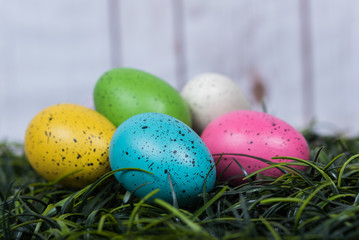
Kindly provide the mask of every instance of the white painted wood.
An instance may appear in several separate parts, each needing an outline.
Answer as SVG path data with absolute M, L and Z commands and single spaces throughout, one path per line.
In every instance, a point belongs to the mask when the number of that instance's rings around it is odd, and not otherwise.
M 128 0 L 121 2 L 120 11 L 122 42 L 122 56 L 123 66 L 135 68 L 146 71 L 159 77 L 166 81 L 174 87 L 177 87 L 175 72 L 175 54 L 173 20 L 173 11 L 171 1 L 165 0 L 142 0 L 132 1 Z
M 318 123 L 318 130 L 322 133 L 330 133 L 338 131 L 353 135 L 359 135 L 359 96 L 358 92 L 359 86 L 359 70 L 358 66 L 359 60 L 359 2 L 346 0 L 342 1 L 328 0 L 320 0 L 316 1 L 312 1 L 313 27 L 314 66 L 315 82 L 314 90 L 315 94 L 315 109 L 316 119 Z
M 257 1 L 257 7 L 261 6 L 257 11 L 258 30 L 257 34 L 253 37 L 255 62 L 254 65 L 258 66 L 259 73 L 263 76 L 265 83 L 268 88 L 268 99 L 267 103 L 269 112 L 298 128 L 304 127 L 307 123 L 309 119 L 304 119 L 303 110 L 303 95 L 301 59 L 299 21 L 300 19 L 298 5 L 298 1 L 275 0 L 270 1 Z
M 251 96 L 252 80 L 252 72 L 255 71 L 261 78 L 267 88 L 268 95 L 266 99 L 269 113 L 273 114 L 297 126 L 303 126 L 302 109 L 302 96 L 300 58 L 300 40 L 298 31 L 299 19 L 297 2 L 293 1 L 280 0 L 262 1 L 258 0 L 246 1 L 231 0 L 221 1 L 210 0 L 204 5 L 202 1 L 196 1 L 186 0 L 186 11 L 186 45 L 189 77 L 208 71 L 224 74 L 232 78 Z
M 346 130 L 352 135 L 359 134 L 359 110 L 356 105 L 359 99 L 359 67 L 359 2 L 350 0 L 309 0 L 310 30 L 309 40 L 312 44 L 314 93 L 312 102 L 304 101 L 308 99 L 302 58 L 303 54 L 300 7 L 299 1 L 277 0 L 196 0 L 182 0 L 180 4 L 174 0 L 136 0 L 107 1 L 85 0 L 55 0 L 49 1 L 23 0 L 19 1 L 0 1 L 0 140 L 6 139 L 22 141 L 27 124 L 35 114 L 45 107 L 62 102 L 69 102 L 91 106 L 93 88 L 100 75 L 114 66 L 124 66 L 142 69 L 160 77 L 180 90 L 183 83 L 198 74 L 209 71 L 224 74 L 235 80 L 254 103 L 252 90 L 255 79 L 260 79 L 266 88 L 266 101 L 268 112 L 277 116 L 298 128 L 306 126 L 313 113 L 318 122 L 318 131 Z M 305 111 L 312 104 L 313 110 Z M 255 109 L 260 109 L 260 105 L 255 105 Z
M 6 3 L 2 0 L 0 3 L 0 113 L 1 113 L 0 120 L 0 139 L 4 136 L 5 126 L 4 115 L 6 114 L 5 107 L 6 103 L 4 102 L 6 101 L 5 94 L 5 78 L 7 78 L 6 73 L 6 64 L 5 60 L 2 56 L 4 56 L 6 52 L 4 34 L 4 27 L 6 23 L 5 22 L 4 16 L 2 13 L 5 8 Z
M 62 102 L 69 102 L 79 104 L 91 105 L 93 87 L 100 75 L 109 68 L 109 42 L 107 6 L 104 2 L 80 0 L 82 1 L 58 0 L 49 2 L 34 0 L 25 1 L 9 2 L 2 6 L 1 11 L 2 25 L 1 23 L 2 43 L 4 55 L 0 56 L 4 71 L 0 73 L 1 82 L 5 87 L 5 111 L 2 117 L 1 139 L 6 138 L 22 140 L 28 122 L 42 109 L 48 106 Z

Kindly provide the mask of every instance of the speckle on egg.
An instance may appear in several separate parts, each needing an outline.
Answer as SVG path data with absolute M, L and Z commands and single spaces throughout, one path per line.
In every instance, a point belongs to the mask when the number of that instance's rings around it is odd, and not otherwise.
M 246 154 L 275 162 L 290 161 L 283 159 L 270 159 L 273 157 L 283 156 L 300 158 L 305 160 L 309 160 L 309 147 L 304 137 L 294 128 L 287 123 L 269 114 L 261 112 L 246 110 L 241 110 L 228 113 L 221 116 L 212 121 L 205 129 L 201 136 L 203 140 L 213 154 L 231 153 Z M 230 159 L 235 158 L 244 168 L 248 174 L 268 166 L 268 164 L 250 157 L 243 157 L 224 155 Z M 220 161 L 217 167 L 218 176 L 227 168 L 228 164 L 232 165 L 227 169 L 223 175 L 223 180 L 229 179 L 238 175 L 244 175 L 239 166 L 231 161 Z M 261 174 L 277 177 L 283 173 L 277 169 L 271 169 L 263 172 Z M 239 184 L 243 182 L 241 177 L 233 181 L 234 184 Z M 302 166 L 295 166 L 292 167 L 302 170 L 306 169 Z M 218 157 L 214 159 L 218 160 Z
M 203 73 L 190 80 L 184 87 L 181 93 L 183 97 L 189 106 L 193 117 L 193 128 L 197 133 L 201 133 L 206 126 L 215 118 L 225 113 L 237 110 L 246 109 L 250 109 L 250 104 L 242 90 L 241 90 L 237 84 L 227 77 L 219 74 L 211 73 Z
M 182 206 L 190 204 L 198 199 L 198 194 L 202 193 L 206 176 L 209 173 L 206 184 L 208 192 L 214 185 L 216 175 L 214 168 L 210 171 L 214 164 L 213 159 L 208 149 L 196 133 L 183 123 L 172 117 L 161 113 L 143 113 L 130 118 L 120 125 L 113 136 L 110 146 L 110 162 L 112 170 L 123 168 L 139 168 L 153 173 L 153 175 L 139 171 L 121 171 L 115 174 L 119 182 L 123 184 L 126 189 L 132 192 L 139 186 L 143 187 L 136 190 L 135 195 L 140 197 L 144 196 L 154 189 L 159 188 L 161 191 L 154 196 L 169 202 L 173 201 L 167 172 L 170 174 L 171 178 L 178 202 Z M 146 120 L 146 125 L 142 125 L 144 120 Z M 142 186 L 145 183 L 149 184 Z
M 189 126 L 192 125 L 191 115 L 187 105 L 177 90 L 161 79 L 151 74 L 136 69 L 126 68 L 116 68 L 110 70 L 101 76 L 96 85 L 94 91 L 94 101 L 96 110 L 101 113 L 117 126 L 127 119 L 137 114 L 148 112 L 157 112 L 169 115 L 179 119 Z
M 83 170 L 66 178 L 59 183 L 63 185 L 74 188 L 81 188 L 93 182 L 109 170 L 108 150 L 111 137 L 115 130 L 115 126 L 102 115 L 90 109 L 74 104 L 59 104 L 47 108 L 43 110 L 32 119 L 27 129 L 25 137 L 25 152 L 30 163 L 35 170 L 46 179 L 51 181 L 82 168 Z M 99 159 L 102 163 L 102 167 L 93 168 L 93 161 Z M 99 129 L 100 130 L 102 138 L 97 137 Z M 93 151 L 92 146 L 96 146 Z

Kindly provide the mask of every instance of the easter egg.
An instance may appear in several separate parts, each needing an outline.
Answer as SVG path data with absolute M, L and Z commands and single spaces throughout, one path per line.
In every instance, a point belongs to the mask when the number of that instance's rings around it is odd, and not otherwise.
M 92 183 L 104 174 L 110 170 L 110 166 L 108 156 L 109 145 L 113 134 L 116 129 L 114 125 L 107 119 L 103 116 L 95 111 L 79 105 L 71 104 L 58 104 L 44 109 L 33 118 L 27 128 L 24 142 L 26 155 L 33 169 L 46 179 L 50 181 L 55 180 L 62 176 L 81 170 L 81 171 L 67 177 L 60 182 L 62 185 L 73 188 L 80 188 Z
M 251 157 L 231 155 L 229 154 L 244 154 L 268 160 L 277 163 L 292 160 L 282 159 L 272 159 L 272 157 L 293 157 L 305 160 L 309 160 L 310 151 L 307 142 L 300 132 L 287 123 L 269 114 L 256 111 L 242 110 L 232 112 L 222 115 L 214 120 L 206 127 L 201 136 L 203 140 L 210 150 L 212 154 L 220 154 L 224 153 L 217 166 L 217 172 L 219 176 L 223 173 L 223 180 L 229 180 L 235 178 L 231 183 L 238 184 L 244 183 L 243 178 L 244 174 L 240 167 L 233 159 L 234 157 L 248 174 L 269 166 L 269 164 Z M 264 170 L 261 174 L 268 176 L 277 177 L 284 173 L 276 168 Z M 291 165 L 291 167 L 304 171 L 305 166 L 299 166 Z M 219 156 L 215 156 L 215 160 L 219 161 Z
M 211 73 L 205 73 L 197 76 L 190 80 L 184 87 L 181 93 L 183 97 L 188 104 L 189 105 L 193 120 L 193 129 L 200 134 L 207 125 L 215 118 L 225 113 L 237 110 L 250 109 L 250 105 L 245 95 L 236 83 L 227 77 L 219 74 Z
M 140 170 L 125 170 L 117 172 L 115 176 L 120 183 L 129 191 L 134 193 L 137 197 L 143 197 L 157 188 L 161 190 L 153 198 L 159 198 L 171 203 L 173 198 L 171 189 L 174 190 L 177 200 L 180 206 L 188 205 L 195 202 L 199 199 L 198 195 L 202 193 L 205 185 L 208 192 L 214 185 L 216 176 L 213 158 L 208 149 L 199 136 L 190 128 L 187 125 L 175 118 L 161 113 L 144 113 L 131 117 L 119 126 L 113 136 L 110 146 L 110 162 L 112 170 L 128 168 L 135 168 Z
M 106 117 L 117 126 L 118 126 L 127 119 L 138 114 L 148 112 L 154 112 L 163 113 L 174 117 L 182 121 L 190 127 L 192 123 L 191 114 L 187 105 L 177 90 L 161 79 L 153 75 L 139 70 L 128 68 L 115 68 L 105 73 L 98 81 L 94 90 L 94 97 L 95 109 Z

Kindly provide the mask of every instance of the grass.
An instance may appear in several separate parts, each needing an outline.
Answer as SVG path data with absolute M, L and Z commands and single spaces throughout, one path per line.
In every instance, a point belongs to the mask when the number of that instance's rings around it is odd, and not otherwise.
M 0 143 L 0 239 L 174 239 L 335 239 L 359 239 L 359 138 L 323 137 L 306 130 L 305 136 L 310 144 L 312 158 L 312 162 L 304 162 L 298 159 L 298 164 L 309 165 L 305 173 L 299 172 L 282 163 L 271 167 L 279 167 L 287 173 L 276 179 L 265 177 L 257 180 L 251 175 L 246 176 L 249 181 L 245 184 L 235 187 L 218 182 L 212 191 L 202 196 L 202 200 L 196 205 L 181 209 L 159 199 L 152 203 L 147 201 L 155 192 L 151 193 L 142 199 L 135 198 L 115 181 L 112 171 L 105 175 L 95 183 L 81 190 L 74 190 L 63 188 L 54 182 L 50 183 L 46 182 L 33 171 L 27 161 L 21 144 Z

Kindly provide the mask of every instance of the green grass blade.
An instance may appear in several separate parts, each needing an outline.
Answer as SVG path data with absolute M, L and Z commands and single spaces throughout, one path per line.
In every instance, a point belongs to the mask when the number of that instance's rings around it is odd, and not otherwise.
M 262 217 L 260 217 L 260 219 L 262 222 L 270 232 L 275 240 L 281 240 L 282 238 L 280 236 L 275 230 L 272 226 L 267 220 Z
M 297 161 L 305 164 L 309 166 L 319 172 L 323 177 L 324 178 L 329 182 L 332 190 L 334 194 L 339 194 L 337 187 L 331 178 L 321 169 L 317 166 L 311 162 L 306 160 L 301 159 L 292 157 L 275 157 L 272 159 L 285 159 Z
M 338 159 L 345 154 L 343 153 L 341 154 L 340 154 L 331 160 L 331 161 L 322 169 L 325 173 L 327 169 Z
M 305 209 L 305 208 L 315 196 L 319 192 L 326 187 L 331 185 L 333 183 L 328 182 L 321 185 L 313 191 L 314 192 L 310 194 L 302 204 L 299 209 L 295 218 L 295 228 L 298 229 L 298 225 L 302 214 Z
M 228 186 L 225 186 L 214 196 L 199 209 L 193 214 L 192 220 L 194 220 L 196 219 L 205 211 L 216 201 L 219 199 L 228 188 Z
M 161 206 L 166 209 L 175 216 L 182 220 L 187 226 L 197 234 L 203 232 L 203 230 L 200 225 L 199 225 L 186 216 L 177 209 L 171 206 L 171 205 L 164 201 L 160 199 L 155 199 L 155 203 Z
M 290 197 L 285 198 L 281 198 L 277 197 L 279 198 L 274 198 L 264 199 L 260 201 L 260 204 L 269 204 L 281 202 L 288 202 L 301 203 L 305 203 L 305 200 L 304 200 L 297 198 L 288 198 Z
M 357 154 L 353 156 L 348 159 L 343 165 L 340 171 L 337 184 L 338 188 L 342 187 L 341 186 L 343 174 L 346 168 L 350 162 L 358 158 L 359 158 L 359 154 Z
M 160 191 L 160 189 L 156 189 L 148 194 L 143 198 L 140 201 L 135 207 L 132 211 L 130 216 L 129 219 L 127 234 L 129 234 L 134 221 L 134 219 L 137 213 L 140 208 L 145 202 L 146 201 L 152 197 Z

